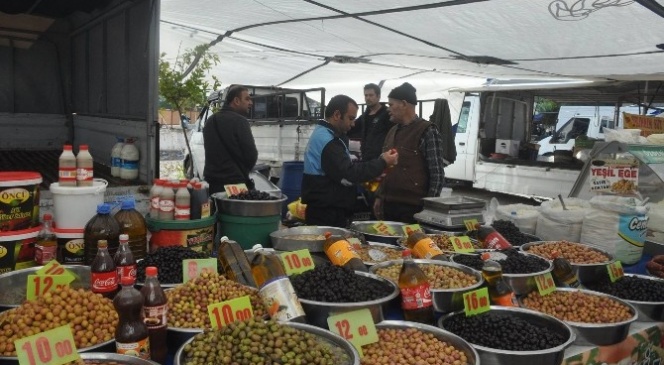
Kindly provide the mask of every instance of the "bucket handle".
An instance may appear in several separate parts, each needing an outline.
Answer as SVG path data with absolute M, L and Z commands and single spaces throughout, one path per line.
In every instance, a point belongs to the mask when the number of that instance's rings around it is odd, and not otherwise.
M 104 179 L 98 178 L 94 178 L 93 181 L 101 184 L 103 185 L 98 186 L 94 193 L 96 195 L 105 191 L 108 185 L 108 181 Z

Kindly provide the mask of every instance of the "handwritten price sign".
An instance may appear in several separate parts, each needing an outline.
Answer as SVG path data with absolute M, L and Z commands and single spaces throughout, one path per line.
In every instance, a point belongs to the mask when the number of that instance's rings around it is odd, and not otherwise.
M 226 326 L 236 321 L 242 321 L 253 317 L 253 311 L 249 296 L 242 297 L 218 303 L 208 305 L 208 312 L 213 329 L 218 329 Z
M 224 189 L 226 193 L 229 197 L 232 195 L 237 195 L 243 192 L 248 191 L 248 189 L 246 185 L 242 183 L 243 184 L 234 184 L 224 185 Z
M 354 237 L 350 237 L 346 239 L 354 249 L 358 249 L 361 247 L 362 243 L 359 238 Z
M 381 221 L 372 225 L 376 232 L 380 234 L 394 236 L 398 234 L 395 230 L 395 229 Z
M 467 292 L 463 294 L 464 304 L 464 309 L 466 316 L 477 315 L 486 312 L 490 310 L 490 301 L 488 292 L 488 288 L 484 287 L 473 291 Z
M 466 230 L 471 231 L 476 230 L 475 226 L 479 223 L 476 219 L 472 219 L 468 220 L 465 220 L 463 221 L 466 228 Z
M 327 322 L 330 330 L 352 343 L 362 357 L 363 355 L 361 346 L 377 342 L 378 336 L 370 310 L 367 308 L 358 310 L 336 314 L 328 317 Z
M 40 269 L 36 271 L 36 275 L 64 275 L 70 277 L 72 281 L 78 277 L 73 274 L 62 265 L 55 260 L 51 260 L 45 265 Z
M 454 251 L 460 253 L 467 253 L 474 252 L 475 250 L 469 237 L 467 236 L 454 236 L 449 238 L 452 244 Z
M 80 357 L 76 348 L 70 325 L 69 324 L 14 341 L 18 359 L 19 365 L 59 365 L 78 360 Z
M 550 294 L 556 290 L 556 286 L 553 278 L 550 272 L 545 274 L 541 275 L 535 277 L 536 284 L 538 289 L 538 291 L 541 296 L 545 296 Z
M 416 232 L 418 231 L 423 233 L 423 231 L 420 225 L 418 224 L 410 224 L 412 225 L 408 225 L 402 226 L 402 231 L 403 229 L 404 234 L 409 235 L 414 232 Z
M 204 272 L 217 273 L 217 260 L 214 258 L 209 258 L 207 259 L 186 259 L 182 261 L 183 275 L 183 280 L 185 283 L 197 277 Z
M 288 252 L 282 253 L 280 256 L 284 265 L 285 271 L 288 276 L 301 273 L 310 270 L 314 268 L 314 262 L 310 253 L 308 249 L 303 249 L 298 251 Z
M 624 273 L 621 261 L 615 261 L 607 265 L 607 269 L 611 282 L 614 282 L 618 280 L 624 276 Z
M 33 300 L 48 292 L 59 290 L 69 286 L 69 285 L 74 279 L 73 277 L 66 275 L 28 275 L 27 282 L 26 298 L 29 300 Z

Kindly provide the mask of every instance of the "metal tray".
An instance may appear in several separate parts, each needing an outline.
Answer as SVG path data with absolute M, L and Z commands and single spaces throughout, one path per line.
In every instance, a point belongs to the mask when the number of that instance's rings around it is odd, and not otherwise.
M 486 201 L 481 199 L 473 198 L 465 196 L 452 196 L 450 197 L 424 198 L 422 200 L 424 208 L 428 208 L 442 213 L 453 213 L 460 210 L 466 211 L 475 209 L 480 211 L 484 209 L 486 205 Z
M 311 252 L 323 252 L 324 239 L 316 240 L 302 240 L 290 239 L 289 236 L 306 234 L 323 235 L 327 232 L 330 232 L 334 235 L 340 235 L 346 238 L 355 236 L 350 230 L 336 227 L 324 226 L 299 226 L 275 231 L 270 234 L 272 245 L 275 250 L 288 251 L 293 251 L 303 249 L 307 249 Z

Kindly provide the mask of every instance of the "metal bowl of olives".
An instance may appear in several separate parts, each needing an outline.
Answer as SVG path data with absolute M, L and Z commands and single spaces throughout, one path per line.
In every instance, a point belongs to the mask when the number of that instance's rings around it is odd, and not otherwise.
M 662 279 L 646 275 L 632 274 L 625 274 L 624 277 L 634 280 L 644 281 L 644 284 L 640 285 L 625 283 L 621 284 L 622 288 L 628 292 L 626 296 L 620 292 L 616 292 L 612 290 L 606 290 L 607 285 L 610 287 L 620 283 L 620 280 L 613 283 L 609 281 L 589 284 L 588 289 L 606 293 L 617 297 L 634 306 L 638 312 L 638 321 L 643 322 L 660 322 L 664 320 L 664 301 L 661 300 L 664 295 L 664 279 Z M 644 297 L 652 296 L 654 294 L 659 294 L 657 298 L 653 298 L 653 300 L 636 300 L 626 299 L 631 295 L 636 295 L 643 299 L 649 299 Z M 645 289 L 643 286 L 649 286 Z
M 360 357 L 358 352 L 350 342 L 331 332 L 312 325 L 294 322 L 279 322 L 279 324 L 301 330 L 313 335 L 317 338 L 317 343 L 320 343 L 328 347 L 334 355 L 338 357 L 334 365 L 360 365 Z M 191 338 L 179 347 L 175 355 L 173 362 L 174 365 L 187 365 L 185 349 L 187 345 L 193 342 L 195 338 Z
M 363 244 L 358 247 L 354 245 L 354 250 L 360 257 L 365 265 L 369 267 L 384 262 L 400 259 L 402 255 L 403 248 L 388 244 L 377 242 L 367 242 L 367 244 Z
M 338 235 L 346 238 L 353 237 L 353 233 L 349 230 L 341 228 L 328 226 L 299 226 L 275 231 L 270 234 L 273 249 L 285 251 L 293 251 L 303 249 L 307 249 L 311 252 L 323 252 L 323 248 L 325 241 L 324 234 L 329 231 L 332 235 Z
M 471 285 L 459 288 L 435 288 L 432 286 L 430 290 L 434 309 L 438 312 L 446 313 L 463 309 L 463 294 L 469 291 L 479 288 L 484 282 L 480 272 L 466 266 L 454 263 L 437 260 L 417 259 L 412 260 L 420 266 L 425 265 L 433 265 L 455 269 L 465 274 L 475 277 L 476 283 Z M 385 262 L 375 265 L 370 268 L 370 272 L 377 275 L 378 270 L 402 264 L 403 260 L 395 260 Z
M 85 361 L 85 363 L 98 364 L 102 365 L 107 363 L 111 363 L 127 365 L 157 365 L 158 363 L 153 361 L 142 359 L 135 356 L 124 355 L 120 354 L 112 353 L 89 352 L 87 353 L 81 353 L 80 355 L 81 359 Z
M 567 324 L 551 316 L 527 309 L 513 307 L 491 306 L 489 313 L 508 322 L 512 322 L 516 319 L 524 321 L 543 330 L 550 331 L 557 334 L 563 338 L 564 342 L 554 347 L 532 351 L 526 351 L 506 350 L 479 345 L 463 338 L 475 348 L 479 355 L 482 365 L 522 365 L 545 364 L 562 364 L 566 348 L 570 347 L 575 340 L 576 336 L 572 328 Z M 464 311 L 458 311 L 442 317 L 438 320 L 438 327 L 453 333 L 449 325 L 452 318 L 460 316 L 466 317 Z M 509 336 L 530 335 L 526 334 L 510 333 L 504 337 L 504 341 L 510 341 Z M 515 338 L 514 343 L 519 344 L 519 340 Z
M 219 192 L 211 195 L 217 209 L 217 212 L 230 215 L 248 217 L 257 217 L 281 215 L 283 203 L 287 200 L 287 196 L 279 192 L 268 193 L 274 200 L 248 200 L 230 199 L 225 192 Z
M 562 250 L 561 255 L 569 261 L 579 280 L 582 284 L 600 281 L 608 278 L 607 265 L 615 261 L 614 256 L 601 247 L 595 245 L 572 242 L 567 242 L 573 250 L 579 250 L 582 252 L 589 252 L 599 257 L 604 256 L 606 260 L 587 263 L 583 263 L 575 262 L 571 257 L 565 256 L 569 253 Z M 553 245 L 565 241 L 533 241 L 520 246 L 521 251 L 532 253 L 542 257 L 548 260 L 552 260 L 550 254 L 540 254 L 531 251 L 534 246 L 547 246 L 554 247 Z
M 397 245 L 397 241 L 403 234 L 403 227 L 407 225 L 406 223 L 389 221 L 353 221 L 350 226 L 350 230 L 363 234 L 367 241 L 378 242 L 394 245 Z M 393 235 L 379 233 L 373 226 L 381 222 L 391 228 L 396 233 Z
M 26 295 L 27 281 L 29 275 L 33 275 L 44 266 L 39 266 L 8 272 L 0 276 L 0 288 L 3 288 L 0 292 L 0 312 L 17 307 L 26 300 Z M 66 269 L 76 277 L 74 281 L 69 284 L 70 288 L 80 288 L 89 289 L 90 285 L 90 267 L 81 265 L 62 265 Z

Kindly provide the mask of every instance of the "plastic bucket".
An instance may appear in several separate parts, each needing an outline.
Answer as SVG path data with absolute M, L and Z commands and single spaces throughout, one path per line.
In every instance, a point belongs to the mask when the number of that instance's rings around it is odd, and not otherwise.
M 282 166 L 280 179 L 278 185 L 284 195 L 288 197 L 282 207 L 282 216 L 286 215 L 288 204 L 298 199 L 301 195 L 301 188 L 304 166 L 304 161 L 285 161 Z
M 53 230 L 57 240 L 57 258 L 58 262 L 68 265 L 84 264 L 85 259 L 84 252 L 84 228 L 76 229 L 61 229 L 57 228 Z
M 270 237 L 271 233 L 279 229 L 281 219 L 281 215 L 254 217 L 238 216 L 221 214 L 219 216 L 219 222 L 218 237 L 225 236 L 239 243 L 244 250 L 250 249 L 256 244 L 260 244 L 264 247 L 272 247 L 272 243 Z
M 0 172 L 0 231 L 18 231 L 28 229 L 39 225 L 39 186 L 42 182 L 42 178 L 40 174 L 36 172 L 24 171 L 10 171 L 6 172 Z
M 216 215 L 196 220 L 161 220 L 153 219 L 148 215 L 146 218 L 147 229 L 152 233 L 149 242 L 150 252 L 155 252 L 159 247 L 172 246 L 181 246 L 188 247 L 196 251 L 211 253 L 213 247 L 214 229 L 214 225 L 216 221 Z
M 71 187 L 67 187 L 61 186 L 57 183 L 52 183 L 49 188 L 53 196 L 54 210 L 54 221 L 58 229 L 79 229 L 85 226 L 90 219 L 96 215 L 97 205 L 103 203 L 108 182 L 103 179 L 94 179 L 93 186 Z
M 16 270 L 32 267 L 36 265 L 34 261 L 34 246 L 38 235 L 41 229 L 41 225 L 24 230 L 5 232 L 0 232 L 0 273 L 4 273 Z

